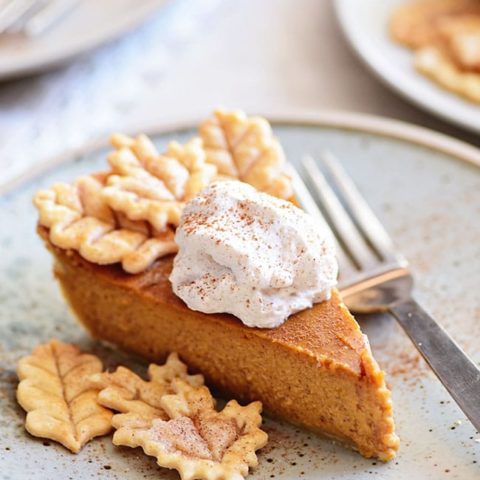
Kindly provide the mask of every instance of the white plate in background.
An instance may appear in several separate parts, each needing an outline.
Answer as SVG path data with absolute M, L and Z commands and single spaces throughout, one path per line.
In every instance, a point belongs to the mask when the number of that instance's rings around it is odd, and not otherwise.
M 480 106 L 470 102 L 444 89 L 426 77 L 416 71 L 413 64 L 413 52 L 391 40 L 388 33 L 388 23 L 392 13 L 397 6 L 405 3 L 410 0 L 334 0 L 335 7 L 338 20 L 345 35 L 352 47 L 367 66 L 385 83 L 397 92 L 418 106 L 450 122 L 475 132 L 480 132 Z
M 0 80 L 11 79 L 45 70 L 63 63 L 72 58 L 88 51 L 116 38 L 138 26 L 159 8 L 166 4 L 169 0 L 82 0 L 75 10 L 66 16 L 48 31 L 41 35 L 32 39 L 19 35 L 0 35 Z

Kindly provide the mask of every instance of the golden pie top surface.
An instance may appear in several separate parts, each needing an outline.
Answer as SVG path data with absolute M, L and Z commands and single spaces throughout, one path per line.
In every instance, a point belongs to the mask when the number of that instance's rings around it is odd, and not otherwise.
M 335 359 L 338 365 L 343 365 L 355 375 L 364 375 L 362 354 L 369 345 L 354 319 L 343 304 L 338 293 L 334 289 L 330 300 L 315 305 L 313 309 L 309 309 L 293 315 L 282 325 L 273 329 L 263 329 L 247 327 L 232 315 L 226 314 L 205 314 L 188 309 L 182 300 L 173 293 L 169 279 L 173 261 L 173 254 L 156 261 L 150 269 L 137 275 L 126 274 L 118 265 L 99 266 L 85 260 L 74 251 L 65 251 L 51 244 L 58 254 L 68 258 L 67 262 L 92 272 L 97 276 L 136 294 L 140 297 L 156 303 L 160 309 L 165 305 L 183 314 L 198 318 L 205 322 L 217 322 L 222 324 L 223 328 L 244 332 L 244 335 L 261 337 L 290 346 L 295 343 L 296 349 L 311 356 L 312 361 L 316 362 L 326 358 Z M 48 242 L 48 229 L 38 226 L 39 234 Z
M 342 303 L 338 293 L 333 291 L 331 300 L 316 305 L 314 311 L 308 309 L 293 315 L 283 324 L 276 328 L 270 329 L 263 329 L 247 327 L 230 314 L 206 314 L 188 310 L 186 306 L 173 292 L 168 278 L 172 267 L 173 258 L 169 256 L 156 263 L 153 269 L 138 276 L 127 276 L 118 269 L 102 269 L 99 273 L 120 284 L 127 285 L 139 294 L 154 301 L 168 304 L 172 307 L 189 311 L 189 314 L 202 317 L 203 321 L 220 322 L 227 328 L 244 330 L 246 335 L 254 335 L 267 338 L 282 343 L 294 344 L 305 351 L 310 353 L 313 358 L 324 356 L 337 359 L 340 363 L 344 363 L 357 373 L 361 373 L 361 363 L 360 354 L 365 348 L 365 339 L 358 326 Z

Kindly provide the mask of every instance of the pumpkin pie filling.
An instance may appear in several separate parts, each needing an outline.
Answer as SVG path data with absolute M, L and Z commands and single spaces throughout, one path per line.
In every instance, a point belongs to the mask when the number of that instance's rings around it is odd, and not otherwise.
M 41 221 L 36 229 L 55 259 L 54 270 L 66 299 L 79 319 L 92 335 L 157 362 L 163 362 L 170 352 L 177 352 L 192 370 L 203 374 L 207 383 L 243 402 L 260 400 L 269 414 L 347 443 L 365 456 L 388 460 L 394 457 L 399 442 L 394 430 L 391 398 L 382 372 L 373 358 L 367 339 L 342 301 L 338 292 L 332 288 L 330 298 L 292 315 L 277 328 L 256 328 L 246 326 L 235 317 L 225 313 L 208 314 L 192 310 L 174 293 L 170 281 L 175 249 L 146 249 L 146 258 L 136 258 L 134 273 L 125 268 L 125 256 L 116 259 L 110 255 L 107 262 L 95 262 L 85 256 L 81 247 L 83 243 L 95 244 L 95 236 L 71 235 L 72 241 L 68 248 L 55 242 L 52 231 L 58 223 Z M 236 128 L 228 128 L 224 122 L 233 118 L 225 114 L 200 129 L 213 125 L 204 162 L 215 166 L 217 179 L 222 181 L 224 176 L 242 173 L 244 181 L 255 168 L 268 167 L 268 171 L 258 175 L 262 180 L 254 186 L 270 193 L 274 185 L 280 196 L 291 197 L 287 177 L 279 166 L 282 160 L 275 156 L 279 145 L 262 122 L 251 125 L 246 117 L 234 117 Z M 127 243 L 128 252 L 141 250 L 147 241 L 163 239 L 159 221 L 163 217 L 166 231 L 173 231 L 176 225 L 168 215 L 159 216 L 168 200 L 155 199 L 131 184 L 111 181 L 108 174 L 100 180 L 101 188 L 120 187 L 124 202 L 112 204 L 110 196 L 112 189 L 101 195 L 101 209 L 106 204 L 112 215 L 106 235 L 125 230 L 145 236 L 136 244 Z M 96 210 L 85 206 L 85 197 L 79 203 L 66 206 L 77 213 L 71 217 L 75 223 L 87 216 L 95 217 Z M 140 168 L 155 176 L 146 166 L 145 157 L 153 164 L 156 153 L 142 158 L 137 152 L 134 156 L 137 162 L 134 178 L 143 177 Z M 196 171 L 185 161 L 179 160 L 192 177 Z M 56 228 L 60 234 L 72 224 L 67 222 Z M 275 183 L 267 180 L 274 172 L 277 177 Z M 52 202 L 63 211 L 56 195 Z M 175 201 L 182 203 L 185 199 L 178 193 Z M 142 203 L 142 209 L 135 209 L 135 203 Z M 123 141 L 133 151 L 131 142 Z M 275 157 L 279 164 L 271 167 Z M 207 159 L 214 157 L 216 164 Z M 115 205 L 123 205 L 117 211 Z

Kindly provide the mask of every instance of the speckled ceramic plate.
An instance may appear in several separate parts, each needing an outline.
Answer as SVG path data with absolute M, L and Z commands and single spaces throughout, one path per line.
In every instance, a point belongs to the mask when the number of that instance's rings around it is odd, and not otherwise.
M 307 152 L 314 155 L 326 147 L 340 158 L 411 263 L 417 280 L 417 298 L 437 318 L 476 361 L 480 362 L 480 308 L 478 295 L 480 283 L 480 171 L 471 162 L 479 162 L 479 151 L 448 138 L 396 122 L 348 115 L 320 115 L 305 121 L 275 123 L 275 128 L 292 163 Z M 57 444 L 28 436 L 23 427 L 24 413 L 15 401 L 15 362 L 36 345 L 54 336 L 99 354 L 108 366 L 125 363 L 145 373 L 145 363 L 91 340 L 68 311 L 51 273 L 51 259 L 34 233 L 36 214 L 31 204 L 32 192 L 59 179 L 66 180 L 104 165 L 106 148 L 86 148 L 51 169 L 17 186 L 0 202 L 0 479 L 176 479 L 178 474 L 160 468 L 139 450 L 113 447 L 109 437 L 95 439 L 76 456 Z M 478 479 L 480 475 L 480 437 L 423 362 L 392 318 L 378 316 L 361 319 L 362 327 L 370 337 L 374 354 L 386 372 L 393 391 L 397 429 L 402 441 L 398 457 L 388 464 L 364 459 L 356 453 L 310 433 L 267 419 L 265 425 L 271 441 L 259 454 L 260 464 L 251 474 L 252 479 L 427 479 Z M 155 134 L 155 139 L 161 148 L 171 138 L 186 140 L 193 132 L 181 129 Z

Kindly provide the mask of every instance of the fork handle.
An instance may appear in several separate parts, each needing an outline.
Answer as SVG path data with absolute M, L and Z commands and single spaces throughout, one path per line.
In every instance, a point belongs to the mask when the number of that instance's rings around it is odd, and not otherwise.
M 411 299 L 392 305 L 390 310 L 439 379 L 463 411 L 473 424 L 477 431 L 480 431 L 480 370 L 447 333 L 415 300 Z

